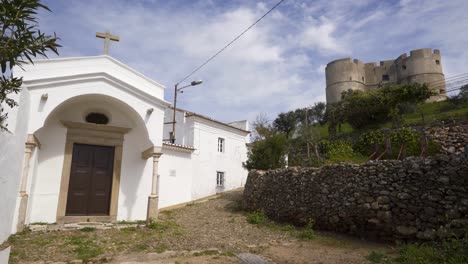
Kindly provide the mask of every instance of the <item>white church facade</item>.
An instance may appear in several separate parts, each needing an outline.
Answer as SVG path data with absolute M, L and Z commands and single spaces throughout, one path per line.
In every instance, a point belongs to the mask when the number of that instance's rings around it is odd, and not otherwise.
M 61 223 L 89 221 L 140 220 L 157 217 L 158 209 L 185 203 L 215 194 L 241 187 L 245 184 L 247 172 L 242 165 L 247 158 L 247 146 L 249 135 L 247 122 L 223 123 L 202 115 L 179 109 L 176 112 L 176 133 L 175 142 L 169 141 L 172 124 L 173 107 L 164 98 L 165 87 L 112 58 L 104 56 L 39 60 L 33 65 L 25 65 L 24 70 L 14 69 L 15 76 L 23 76 L 23 89 L 17 96 L 19 107 L 8 109 L 9 133 L 0 133 L 0 192 L 2 196 L 0 203 L 0 241 L 4 241 L 9 234 L 21 230 L 23 226 L 34 222 Z

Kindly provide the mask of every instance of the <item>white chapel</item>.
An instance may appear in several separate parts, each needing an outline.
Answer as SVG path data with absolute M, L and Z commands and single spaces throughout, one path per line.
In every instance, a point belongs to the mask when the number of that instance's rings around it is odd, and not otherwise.
M 102 56 L 37 60 L 32 64 L 13 69 L 15 75 L 23 78 L 22 91 L 17 95 L 18 107 L 7 110 L 10 133 L 0 133 L 0 190 L 2 194 L 0 224 L 0 241 L 32 222 L 62 223 L 96 221 L 138 220 L 156 218 L 159 209 L 181 204 L 240 187 L 245 184 L 247 173 L 242 164 L 246 161 L 249 138 L 248 123 L 244 121 L 224 123 L 190 111 L 176 109 L 176 132 L 175 141 L 170 140 L 174 108 L 164 98 L 165 87 L 109 56 Z

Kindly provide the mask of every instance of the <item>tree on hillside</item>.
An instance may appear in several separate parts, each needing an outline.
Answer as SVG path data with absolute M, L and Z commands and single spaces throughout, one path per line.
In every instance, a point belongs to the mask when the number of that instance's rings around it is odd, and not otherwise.
M 296 119 L 299 123 L 304 124 L 321 123 L 322 125 L 325 121 L 326 113 L 326 104 L 323 102 L 316 102 L 313 106 L 309 107 L 296 109 L 294 112 L 296 116 Z
M 427 85 L 413 84 L 400 85 L 392 84 L 366 92 L 349 90 L 342 93 L 342 100 L 335 106 L 336 116 L 341 117 L 355 129 L 361 129 L 370 126 L 392 121 L 394 127 L 398 127 L 401 120 L 401 114 L 399 110 L 399 105 L 410 103 L 415 104 L 423 102 L 435 93 L 429 89 Z
M 248 155 L 248 160 L 244 163 L 244 167 L 250 170 L 253 169 L 257 169 L 264 170 L 280 168 L 284 167 L 286 163 L 285 157 L 287 149 L 287 137 L 283 134 L 276 134 L 272 136 L 263 140 L 257 141 L 252 143 Z
M 340 130 L 342 124 L 346 122 L 346 117 L 343 109 L 343 104 L 340 100 L 340 102 L 332 103 L 327 105 L 324 120 L 324 122 L 328 123 L 328 129 L 329 135 L 333 138 L 336 136 L 337 130 Z
M 289 138 L 291 137 L 298 123 L 297 118 L 297 117 L 294 111 L 290 111 L 285 113 L 280 113 L 277 118 L 273 121 L 273 126 L 278 130 L 285 133 L 286 137 Z
M 37 56 L 42 56 L 47 57 L 46 52 L 51 51 L 58 54 L 57 48 L 61 46 L 57 44 L 58 39 L 55 34 L 52 36 L 42 33 L 38 28 L 37 14 L 38 10 L 43 9 L 50 11 L 48 7 L 42 4 L 40 0 L 0 0 L 0 66 L 2 74 L 0 81 L 0 131 L 8 130 L 5 123 L 7 116 L 3 108 L 6 105 L 12 108 L 18 105 L 16 101 L 8 97 L 13 93 L 18 93 L 22 84 L 22 78 L 14 77 L 11 71 L 14 66 L 20 66 L 28 62 L 32 63 L 32 59 Z
M 254 141 L 263 140 L 272 136 L 276 133 L 276 129 L 272 126 L 268 119 L 266 114 L 262 113 L 261 113 L 257 115 L 256 119 L 252 124 L 254 132 L 253 135 L 253 139 Z
M 466 85 L 465 85 L 460 88 L 460 93 L 459 91 L 458 97 L 462 98 L 463 99 L 468 99 L 468 84 Z

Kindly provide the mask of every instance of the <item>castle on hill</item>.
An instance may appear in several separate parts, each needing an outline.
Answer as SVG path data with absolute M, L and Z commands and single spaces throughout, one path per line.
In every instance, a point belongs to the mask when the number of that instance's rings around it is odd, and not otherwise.
M 436 49 L 425 48 L 411 51 L 409 56 L 405 53 L 401 55 L 395 60 L 380 61 L 379 66 L 376 62 L 364 63 L 356 59 L 346 58 L 333 61 L 327 64 L 325 71 L 326 73 L 326 97 L 327 103 L 331 103 L 340 101 L 342 92 L 350 89 L 354 90 L 369 91 L 380 87 L 385 84 L 401 84 L 424 83 L 428 84 L 430 88 L 437 92 L 437 95 L 433 96 L 428 100 L 429 102 L 446 100 L 447 96 L 445 84 L 445 78 L 442 67 L 440 51 Z

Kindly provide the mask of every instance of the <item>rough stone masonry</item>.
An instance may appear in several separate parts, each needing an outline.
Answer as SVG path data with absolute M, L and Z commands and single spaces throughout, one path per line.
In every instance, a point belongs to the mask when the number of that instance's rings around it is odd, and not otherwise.
M 383 240 L 422 240 L 435 239 L 454 235 L 462 236 L 468 227 L 468 160 L 461 156 L 438 155 L 430 158 L 411 157 L 401 161 L 395 160 L 386 160 L 357 165 L 341 163 L 320 168 L 292 168 L 267 171 L 251 171 L 245 187 L 243 205 L 248 210 L 262 210 L 273 220 L 301 225 L 312 219 L 317 229 L 334 231 Z

